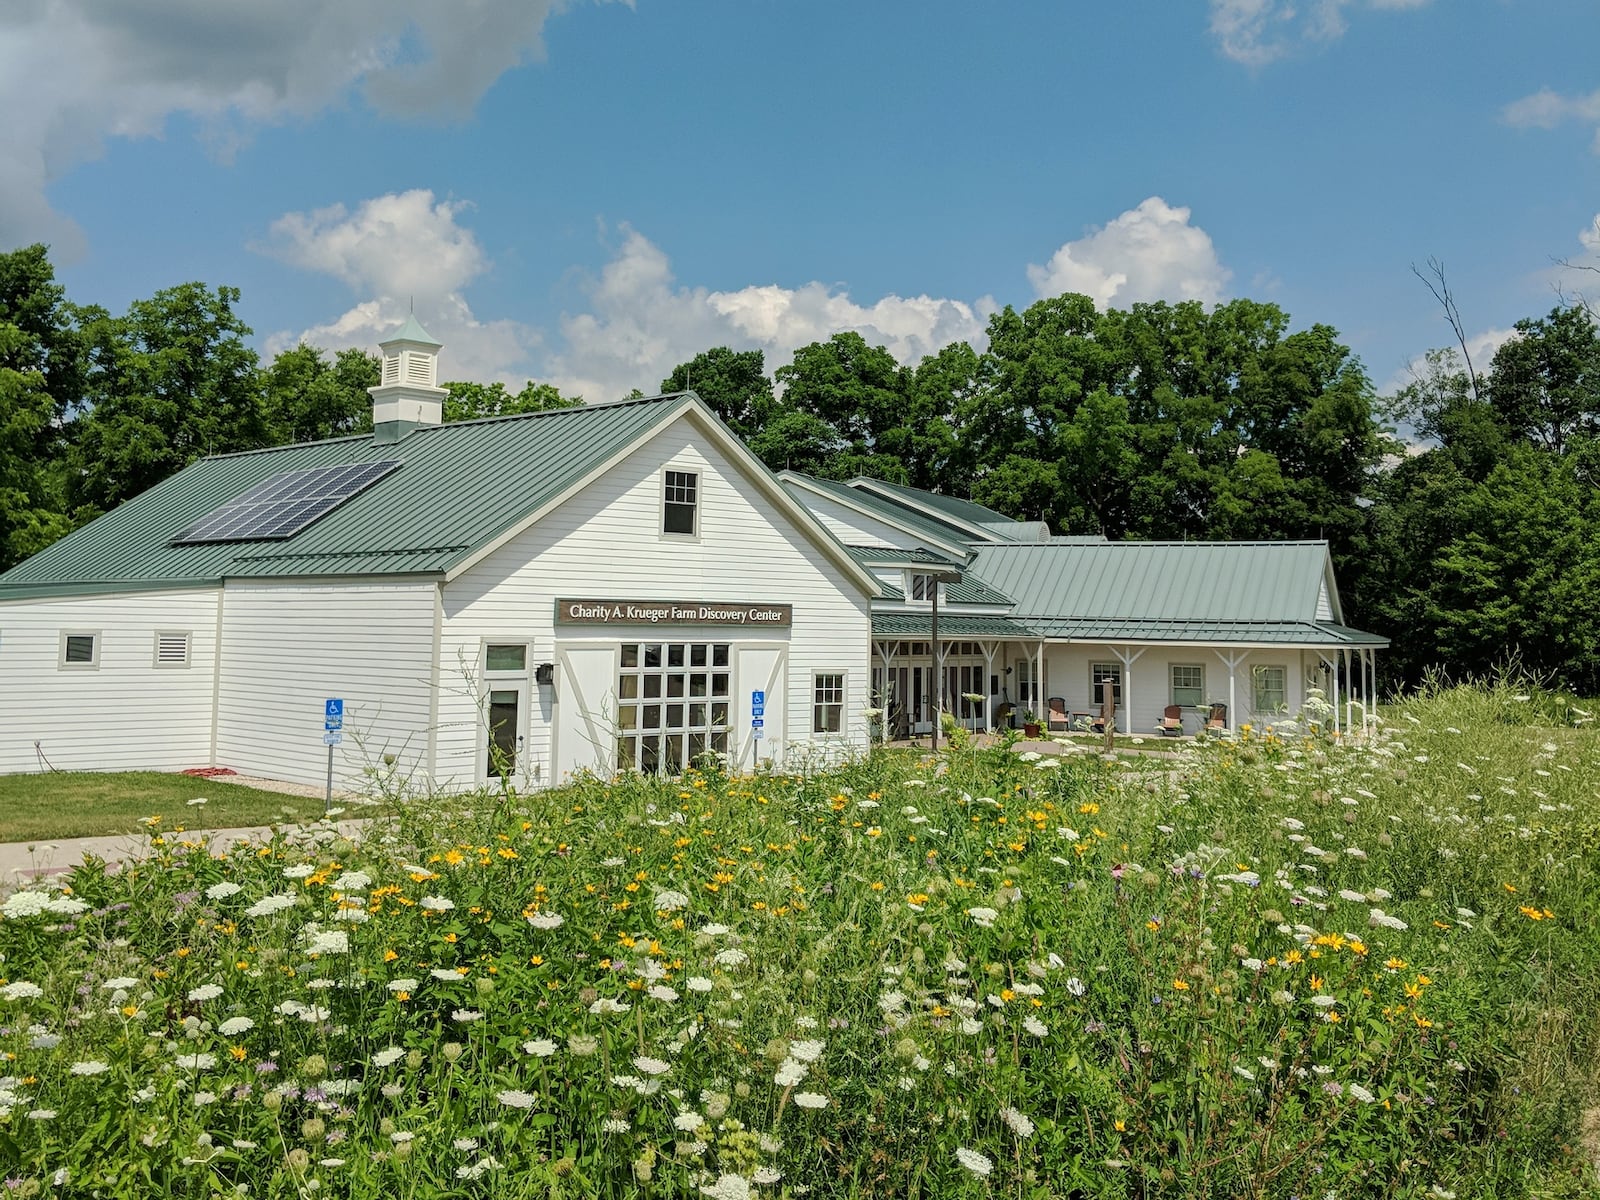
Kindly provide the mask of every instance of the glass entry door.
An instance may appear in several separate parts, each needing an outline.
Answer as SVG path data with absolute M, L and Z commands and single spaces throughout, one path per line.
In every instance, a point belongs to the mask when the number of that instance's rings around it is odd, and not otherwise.
M 488 716 L 489 737 L 484 776 L 491 779 L 514 775 L 524 742 L 522 731 L 524 689 L 520 687 L 503 688 L 495 686 L 488 693 Z

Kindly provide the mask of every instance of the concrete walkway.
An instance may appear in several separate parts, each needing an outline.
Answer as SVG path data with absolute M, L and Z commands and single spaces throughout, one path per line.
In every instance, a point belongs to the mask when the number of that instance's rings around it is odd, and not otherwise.
M 117 864 L 148 857 L 152 850 L 149 834 L 125 834 L 121 835 L 20 843 L 0 843 L 0 895 L 39 876 L 64 872 L 81 863 L 87 855 Z M 214 850 L 223 850 L 240 841 L 259 842 L 270 840 L 276 830 L 268 826 L 185 831 L 182 835 L 168 835 L 169 841 L 202 842 Z M 351 819 L 328 823 L 278 826 L 277 830 L 309 840 L 345 838 L 360 841 L 371 819 Z

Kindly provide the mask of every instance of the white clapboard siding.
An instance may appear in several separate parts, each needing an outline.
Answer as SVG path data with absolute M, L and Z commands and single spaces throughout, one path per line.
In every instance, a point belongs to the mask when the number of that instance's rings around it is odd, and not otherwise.
M 1157 736 L 1156 728 L 1171 700 L 1171 664 L 1195 664 L 1204 668 L 1204 701 L 1227 702 L 1229 695 L 1229 669 L 1213 648 L 1148 646 L 1130 669 L 1123 667 L 1125 712 L 1118 708 L 1117 729 L 1129 728 L 1134 735 Z M 1264 648 L 1250 651 L 1234 672 L 1235 709 L 1229 722 L 1235 727 L 1249 721 L 1258 727 L 1296 715 L 1304 700 L 1301 650 Z M 1046 655 L 1044 702 L 1055 695 L 1065 699 L 1068 711 L 1098 711 L 1091 698 L 1091 665 L 1097 663 L 1118 664 L 1117 656 L 1107 647 L 1074 645 L 1048 647 Z M 1288 712 L 1256 712 L 1253 705 L 1252 667 L 1257 664 L 1284 666 Z M 1185 731 L 1192 732 L 1198 719 L 1191 713 L 1184 714 Z M 1236 655 L 1240 648 L 1223 648 L 1224 654 Z
M 395 754 L 401 776 L 425 768 L 430 724 L 436 583 L 321 583 L 313 581 L 229 582 L 224 591 L 221 682 L 218 700 L 217 763 L 247 774 L 309 784 L 323 783 L 327 760 L 322 735 L 324 701 L 334 696 L 345 700 L 344 740 L 335 753 L 335 786 L 361 788 L 363 767 L 381 767 L 384 754 Z
M 847 671 L 856 681 L 868 656 L 870 636 L 869 599 L 854 580 L 738 466 L 684 420 L 669 426 L 583 491 L 445 587 L 441 661 L 448 686 L 441 686 L 436 768 L 441 785 L 469 786 L 477 781 L 484 738 L 483 725 L 468 693 L 485 642 L 531 641 L 530 667 L 556 660 L 555 598 L 690 599 L 783 603 L 793 605 L 792 630 L 719 629 L 716 639 L 745 644 L 785 636 L 789 648 L 784 728 L 770 731 L 791 748 L 811 743 L 811 671 Z M 700 536 L 694 541 L 661 535 L 661 473 L 668 466 L 701 474 Z M 530 683 L 534 719 L 529 723 L 526 764 L 539 775 L 528 782 L 555 782 L 550 736 L 551 689 Z M 849 698 L 844 735 L 824 740 L 843 746 L 866 746 L 865 690 L 857 686 Z M 735 672 L 735 696 L 747 711 L 751 684 Z M 596 630 L 571 629 L 571 641 L 593 640 Z M 656 634 L 694 637 L 691 628 Z
M 789 489 L 790 493 L 841 541 L 848 545 L 910 549 L 934 549 L 944 553 L 948 551 L 892 525 L 882 522 L 834 500 L 797 486 Z M 951 541 L 959 541 L 959 535 L 951 533 Z
M 54 768 L 64 770 L 150 769 L 173 770 L 209 766 L 217 593 L 215 588 L 78 598 L 56 598 L 0 603 L 0 774 Z M 66 631 L 98 634 L 98 665 L 62 667 L 61 636 Z M 168 635 L 169 658 L 177 634 L 188 634 L 187 666 L 157 665 L 157 633 Z

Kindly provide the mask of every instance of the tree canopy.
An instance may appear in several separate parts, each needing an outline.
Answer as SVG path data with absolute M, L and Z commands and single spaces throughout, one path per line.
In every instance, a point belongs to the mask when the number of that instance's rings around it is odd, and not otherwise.
M 1390 636 L 1395 646 L 1380 660 L 1393 681 L 1413 681 L 1432 665 L 1459 674 L 1486 672 L 1509 657 L 1588 693 L 1600 692 L 1600 617 L 1592 613 L 1600 564 L 1600 330 L 1586 307 L 1566 304 L 1520 322 L 1485 370 L 1469 370 L 1459 350 L 1430 352 L 1408 385 L 1380 400 L 1360 362 L 1327 324 L 1296 325 L 1278 305 L 1250 300 L 1140 304 L 1101 310 L 1086 296 L 1068 294 L 993 313 L 982 347 L 958 341 L 910 365 L 851 331 L 805 345 L 770 372 L 761 351 L 711 347 L 677 366 L 661 383 L 662 392 L 693 390 L 767 465 L 840 480 L 863 474 L 978 501 L 1014 517 L 1046 520 L 1056 532 L 1122 538 L 1327 539 L 1336 561 L 1347 620 Z M 0 254 L 0 569 L 206 454 L 368 431 L 379 360 L 367 351 L 298 345 L 260 363 L 235 289 L 188 282 L 135 302 L 120 316 L 67 299 L 44 246 Z M 500 383 L 447 383 L 446 421 L 497 417 L 582 403 L 532 380 L 517 392 Z

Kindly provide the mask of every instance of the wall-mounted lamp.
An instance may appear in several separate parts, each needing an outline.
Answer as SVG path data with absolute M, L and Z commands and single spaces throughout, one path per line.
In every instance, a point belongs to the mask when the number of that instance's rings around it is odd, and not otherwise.
M 535 671 L 535 682 L 540 685 L 553 685 L 554 664 L 546 662 L 537 665 Z

